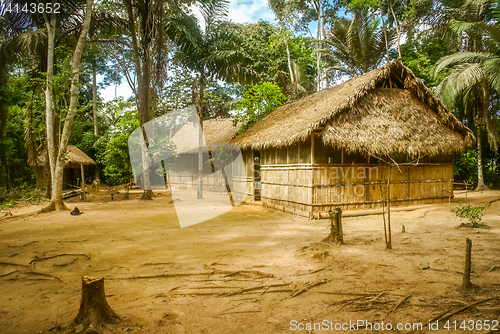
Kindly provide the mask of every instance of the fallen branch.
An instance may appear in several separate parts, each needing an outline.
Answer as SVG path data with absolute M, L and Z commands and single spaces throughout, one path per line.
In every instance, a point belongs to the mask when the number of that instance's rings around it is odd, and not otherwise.
M 495 270 L 500 269 L 500 265 L 496 265 L 492 266 L 491 268 L 489 268 L 488 272 L 491 272 Z
M 262 285 L 249 288 L 240 289 L 240 290 L 228 293 L 221 294 L 221 296 L 231 296 L 248 292 L 256 290 L 265 289 L 267 288 L 268 289 L 271 287 L 277 287 L 286 286 L 290 284 L 291 283 L 285 283 L 281 284 L 278 284 Z
M 491 314 L 500 315 L 500 307 L 483 308 L 477 307 L 476 309 L 480 312 L 488 314 Z
M 8 245 L 6 246 L 10 248 L 19 247 L 24 247 L 34 243 L 40 242 L 38 241 L 32 241 L 26 244 L 20 245 Z
M 18 270 L 13 270 L 15 271 L 12 271 L 8 273 L 0 275 L 0 277 L 4 277 L 10 275 L 14 273 L 19 272 Z
M 23 264 L 17 263 L 4 262 L 0 261 L 0 264 L 3 265 L 19 266 L 24 267 L 30 267 L 30 265 Z
M 300 274 L 297 274 L 297 276 L 301 276 L 313 274 L 317 273 L 324 270 L 328 268 L 329 267 L 323 267 L 325 268 L 318 269 L 311 272 L 304 273 Z
M 239 311 L 224 313 L 218 314 L 221 315 L 237 314 L 240 313 L 253 313 L 262 312 L 264 311 L 256 310 L 249 310 L 247 311 Z
M 31 274 L 43 276 L 50 277 L 63 283 L 66 283 L 60 278 L 49 274 L 43 273 L 32 271 L 29 272 L 26 272 L 26 274 Z
M 431 323 L 437 320 L 442 321 L 444 321 L 448 319 L 456 314 L 466 310 L 467 309 L 475 305 L 477 305 L 488 301 L 489 300 L 494 299 L 492 298 L 487 298 L 471 304 L 470 304 L 459 309 L 443 317 L 442 316 L 454 309 L 452 308 L 447 311 L 443 313 L 442 313 L 430 321 L 428 322 Z
M 238 271 L 230 273 L 224 276 L 225 277 L 229 277 L 233 276 L 240 275 L 248 277 L 253 274 L 254 274 L 260 277 L 266 278 L 270 278 L 274 276 L 273 274 L 270 274 L 259 271 L 247 270 L 245 271 Z
M 375 301 L 380 297 L 386 293 L 384 292 L 379 293 L 376 297 L 375 295 L 375 297 L 368 300 L 366 301 L 369 302 L 373 302 Z
M 315 291 L 316 293 L 320 293 L 338 295 L 345 295 L 358 296 L 362 296 L 367 297 L 375 295 L 377 293 L 358 293 L 340 292 L 322 291 Z
M 213 274 L 213 271 L 209 272 L 205 272 L 187 273 L 165 274 L 149 275 L 145 276 L 141 276 L 123 277 L 113 277 L 105 278 L 108 280 L 116 280 L 137 279 L 141 279 L 162 278 L 166 278 L 182 276 L 193 276 L 208 275 Z
M 386 315 L 388 316 L 394 311 L 403 303 L 411 297 L 412 296 L 411 294 L 407 296 L 402 299 L 396 304 L 394 308 L 390 310 L 390 312 Z
M 328 283 L 331 280 L 322 280 L 324 281 L 317 282 L 305 288 L 296 291 L 294 292 L 296 293 L 292 294 L 291 298 L 293 298 L 305 292 L 314 287 Z

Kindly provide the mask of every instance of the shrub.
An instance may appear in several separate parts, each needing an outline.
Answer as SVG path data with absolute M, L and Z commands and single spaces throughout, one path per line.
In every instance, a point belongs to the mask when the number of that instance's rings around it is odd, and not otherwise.
M 483 214 L 483 210 L 486 208 L 483 206 L 474 206 L 469 203 L 460 203 L 460 205 L 451 209 L 452 212 L 456 214 L 457 217 L 470 220 L 469 221 L 469 226 L 473 226 L 481 221 Z

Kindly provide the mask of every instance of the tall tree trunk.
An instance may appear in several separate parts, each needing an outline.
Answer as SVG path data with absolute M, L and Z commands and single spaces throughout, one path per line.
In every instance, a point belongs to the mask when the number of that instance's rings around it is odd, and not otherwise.
M 291 60 L 290 52 L 288 42 L 288 36 L 285 36 L 285 44 L 286 48 L 287 56 L 288 67 L 290 75 L 290 79 L 292 83 L 292 85 L 295 81 L 295 80 L 292 67 Z
M 318 0 L 317 5 L 318 22 L 317 35 L 317 53 L 316 51 L 317 57 L 317 91 L 319 91 L 322 89 L 322 85 L 321 64 L 321 52 L 319 51 L 322 47 L 320 41 L 322 37 L 321 32 L 321 1 Z
M 488 190 L 488 188 L 485 184 L 484 182 L 483 169 L 482 156 L 482 152 L 481 135 L 480 137 L 482 127 L 479 124 L 477 127 L 477 132 L 476 136 L 478 152 L 477 158 L 478 170 L 478 185 L 476 189 L 476 190 L 480 191 L 484 190 Z
M 402 58 L 400 46 L 400 29 L 399 24 L 397 18 L 393 9 L 392 2 L 390 2 L 390 9 L 393 16 L 397 32 L 397 43 L 399 59 L 401 59 Z
M 204 94 L 204 90 L 205 78 L 202 73 L 199 78 L 195 79 L 195 83 L 193 93 L 193 101 L 195 104 L 199 119 L 199 125 L 198 142 L 199 146 L 198 151 L 198 182 L 197 199 L 203 199 L 203 135 L 203 130 L 204 108 L 204 100 L 203 102 Z
M 1 99 L 0 101 L 0 159 L 1 169 L 0 173 L 1 179 L 1 183 L 4 189 L 7 189 L 8 182 L 7 179 L 7 172 L 6 174 L 7 166 L 7 149 L 5 144 L 6 142 L 6 136 L 7 114 L 7 107 Z M 0 73 L 0 80 L 4 80 L 3 79 Z
M 140 125 L 143 131 L 146 147 L 146 151 L 149 145 L 143 126 L 153 118 L 150 112 L 150 91 L 149 87 L 150 83 L 150 64 L 149 60 L 150 54 L 149 42 L 145 41 L 141 47 L 135 27 L 136 19 L 133 10 L 131 0 L 125 0 L 124 3 L 127 11 L 128 19 L 128 26 L 132 39 L 133 56 L 134 61 L 135 71 L 137 78 L 138 94 L 136 94 L 136 99 L 139 115 L 139 119 Z M 143 170 L 143 181 L 144 191 L 141 200 L 151 200 L 153 195 L 150 189 L 150 182 L 149 169 L 145 167 L 149 165 L 149 155 L 143 150 L 142 154 Z M 148 22 L 141 22 L 141 26 L 146 30 L 152 27 Z M 143 31 L 144 38 L 151 38 L 150 31 Z M 150 14 L 146 8 L 144 15 Z M 146 20 L 146 17 L 142 17 L 142 21 Z M 141 62 L 141 52 L 143 57 Z
M 387 54 L 387 63 L 391 62 L 390 61 L 390 57 L 388 45 L 388 40 L 386 27 L 385 22 L 383 15 L 382 9 L 380 9 L 380 15 L 382 23 L 382 25 L 384 33 L 385 42 Z
M 53 12 L 49 19 L 45 14 L 46 27 L 48 38 L 47 45 L 47 64 L 46 77 L 45 100 L 45 113 L 48 157 L 50 172 L 50 186 L 51 194 L 50 192 L 51 203 L 49 209 L 56 209 L 56 204 L 53 201 L 54 194 L 53 189 L 53 183 L 56 177 L 55 175 L 56 167 L 57 153 L 56 153 L 58 144 L 55 140 L 56 131 L 55 126 L 55 119 L 53 103 L 53 83 L 54 69 L 56 21 L 56 16 Z M 60 203 L 57 204 L 57 209 L 62 209 L 62 198 Z
M 52 121 L 54 116 L 52 105 L 52 82 L 48 82 L 47 91 L 50 91 L 50 95 L 47 103 L 50 103 L 50 107 L 46 107 L 48 123 L 52 123 L 47 131 L 47 139 L 49 146 L 49 157 L 52 181 L 51 187 L 52 194 L 49 206 L 45 208 L 46 211 L 51 210 L 60 210 L 65 208 L 62 198 L 63 177 L 63 173 L 65 165 L 65 158 L 68 142 L 71 135 L 71 131 L 78 103 L 79 89 L 79 77 L 81 69 L 81 57 L 83 53 L 84 46 L 90 26 L 91 16 L 92 12 L 93 0 L 87 0 L 85 14 L 81 32 L 73 54 L 71 65 L 71 77 L 70 100 L 69 108 L 65 119 L 58 149 L 56 144 L 53 140 L 53 132 L 54 130 Z M 51 42 L 49 37 L 49 43 L 48 64 L 47 72 L 53 72 L 54 52 L 53 54 L 54 38 Z M 50 21 L 53 25 L 52 33 L 48 34 L 55 38 L 55 16 L 53 14 Z M 52 50 L 50 46 L 52 43 Z
M 93 67 L 93 115 L 93 120 L 94 134 L 96 138 L 98 136 L 97 119 L 97 91 L 96 72 L 96 66 L 94 62 Z

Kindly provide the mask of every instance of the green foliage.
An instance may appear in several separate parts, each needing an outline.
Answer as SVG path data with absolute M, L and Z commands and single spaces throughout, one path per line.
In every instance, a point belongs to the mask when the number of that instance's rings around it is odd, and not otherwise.
M 407 42 L 401 46 L 402 58 L 405 65 L 412 70 L 417 77 L 421 79 L 427 87 L 432 88 L 436 86 L 440 82 L 450 73 L 449 69 L 444 70 L 436 76 L 433 75 L 433 67 L 438 60 L 453 51 L 450 47 L 448 42 L 445 38 L 432 36 L 428 38 L 418 39 L 413 36 L 409 36 Z
M 455 179 L 461 181 L 465 182 L 472 185 L 477 185 L 478 180 L 478 176 L 477 153 L 476 149 L 470 149 L 465 152 L 456 155 L 455 160 L 454 171 Z
M 107 184 L 112 185 L 127 183 L 132 177 L 132 170 L 129 157 L 128 142 L 129 135 L 139 126 L 138 113 L 136 110 L 131 111 L 129 110 L 124 112 L 123 116 L 117 124 L 115 128 L 111 129 L 96 141 L 95 146 L 98 152 L 97 155 L 99 163 L 105 166 L 104 171 Z
M 277 85 L 267 82 L 258 85 L 255 85 L 243 93 L 243 98 L 236 106 L 237 112 L 235 116 L 233 116 L 233 122 L 235 125 L 239 122 L 244 123 L 237 134 L 243 133 L 247 129 L 258 121 L 266 116 L 286 101 L 286 97 Z
M 469 203 L 460 203 L 460 205 L 451 209 L 452 212 L 456 214 L 457 217 L 469 220 L 469 226 L 473 226 L 481 221 L 485 207 L 481 206 L 474 206 Z

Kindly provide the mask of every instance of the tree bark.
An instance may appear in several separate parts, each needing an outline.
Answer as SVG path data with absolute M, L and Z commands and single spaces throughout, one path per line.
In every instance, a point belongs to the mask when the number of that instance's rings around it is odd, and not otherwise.
M 79 77 L 81 69 L 81 57 L 83 52 L 84 46 L 90 26 L 91 16 L 92 12 L 93 0 L 87 0 L 85 14 L 81 32 L 73 54 L 71 66 L 71 78 L 70 101 L 69 108 L 65 119 L 62 133 L 60 139 L 59 145 L 53 140 L 54 136 L 54 129 L 53 122 L 54 118 L 52 85 L 53 81 L 54 49 L 56 16 L 52 14 L 51 19 L 47 25 L 50 30 L 48 29 L 49 38 L 47 76 L 46 103 L 47 135 L 47 140 L 49 148 L 49 159 L 51 171 L 51 190 L 52 192 L 51 201 L 44 211 L 61 210 L 66 208 L 62 200 L 63 174 L 65 163 L 65 158 L 68 142 L 71 135 L 71 131 L 78 103 L 79 89 Z
M 74 320 L 75 325 L 83 325 L 83 330 L 80 332 L 84 333 L 89 329 L 99 332 L 103 324 L 110 323 L 114 323 L 120 319 L 120 318 L 108 304 L 106 298 L 104 286 L 104 278 L 94 278 L 83 276 L 82 279 L 82 286 L 81 299 L 79 311 Z
M 145 36 L 141 44 L 138 38 L 135 26 L 136 20 L 130 0 L 125 0 L 124 3 L 127 11 L 128 19 L 128 26 L 132 39 L 132 45 L 135 70 L 137 78 L 138 94 L 136 94 L 136 99 L 139 115 L 139 119 L 140 125 L 143 130 L 144 137 L 146 144 L 146 151 L 149 145 L 143 126 L 152 119 L 150 108 L 150 49 L 150 45 L 152 24 L 144 21 L 149 19 L 149 7 L 147 2 L 143 2 L 146 7 L 140 21 L 143 30 L 142 35 Z M 143 168 L 143 181 L 144 191 L 141 200 L 151 200 L 153 195 L 150 189 L 149 168 Z M 143 166 L 149 166 L 149 156 L 146 152 L 142 152 L 142 158 Z M 141 54 L 143 55 L 141 59 Z
M 321 54 L 319 51 L 322 47 L 320 42 L 321 38 L 321 6 L 321 2 L 322 1 L 318 0 L 317 5 L 318 20 L 317 37 L 318 42 L 317 43 L 317 91 L 320 91 L 322 88 L 321 63 Z
M 98 136 L 97 119 L 97 89 L 96 74 L 96 70 L 95 66 L 96 66 L 94 63 L 93 70 L 93 112 L 94 132 L 94 136 L 96 137 Z
M 478 153 L 477 157 L 478 171 L 478 185 L 476 189 L 478 191 L 488 190 L 489 188 L 485 185 L 484 180 L 483 172 L 482 155 L 482 149 L 480 131 L 481 127 L 479 124 L 477 127 L 477 133 L 476 137 L 477 143 Z
M 380 15 L 382 23 L 382 25 L 384 33 L 385 42 L 387 54 L 387 63 L 391 62 L 390 61 L 390 57 L 388 45 L 388 41 L 387 32 L 383 15 L 382 9 L 380 9 Z
M 394 19 L 397 32 L 397 43 L 399 59 L 401 59 L 402 58 L 400 46 L 400 29 L 399 24 L 397 18 L 393 9 L 392 2 L 390 2 L 390 9 L 392 13 Z

